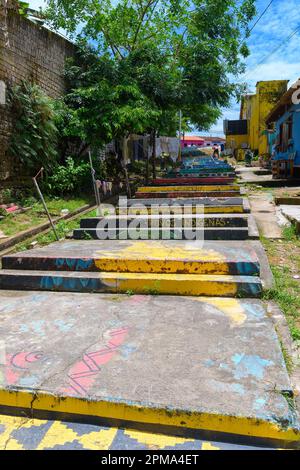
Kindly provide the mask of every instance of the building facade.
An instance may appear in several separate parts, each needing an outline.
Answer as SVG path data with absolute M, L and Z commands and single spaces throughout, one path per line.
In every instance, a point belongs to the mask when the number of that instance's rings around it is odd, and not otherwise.
M 275 131 L 273 139 L 272 160 L 273 177 L 278 178 L 291 178 L 295 177 L 300 178 L 300 79 L 284 94 L 266 118 L 267 123 L 272 129 L 275 125 Z
M 189 136 L 184 136 L 181 140 L 181 147 L 183 148 L 196 146 L 194 147 L 212 147 L 217 146 L 221 147 L 222 152 L 223 150 L 226 142 L 224 138 L 211 136 L 193 136 L 187 135 Z
M 256 93 L 244 95 L 241 100 L 240 117 L 239 121 L 224 121 L 224 129 L 226 137 L 226 148 L 231 149 L 233 153 L 238 154 L 240 150 L 245 151 L 246 148 L 250 148 L 256 155 L 263 156 L 269 154 L 269 144 L 267 132 L 266 118 L 280 98 L 286 92 L 288 80 L 274 80 L 270 81 L 261 81 L 256 84 Z

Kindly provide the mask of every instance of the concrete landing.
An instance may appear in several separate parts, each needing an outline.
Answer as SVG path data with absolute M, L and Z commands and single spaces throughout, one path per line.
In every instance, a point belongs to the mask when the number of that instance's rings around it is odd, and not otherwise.
M 292 408 L 292 390 L 272 321 L 266 314 L 260 301 L 255 300 L 107 295 L 63 294 L 2 291 L 0 295 L 1 338 L 4 342 L 2 354 L 0 397 L 0 409 L 13 413 L 24 412 L 36 417 L 44 411 L 51 417 L 56 412 L 90 420 L 97 418 L 137 426 L 141 424 L 154 426 L 158 431 L 163 428 L 174 429 L 180 428 L 259 438 L 280 446 L 299 446 L 299 424 Z
M 260 196 L 250 196 L 249 200 L 251 208 L 251 212 L 255 220 L 259 230 L 260 234 L 269 239 L 278 239 L 282 238 L 282 227 L 280 226 L 278 217 L 276 211 L 276 207 L 273 201 L 272 195 L 264 194 Z
M 46 247 L 31 250 L 7 256 L 2 259 L 2 265 L 4 269 L 65 271 L 90 272 L 114 272 L 188 274 L 214 274 L 218 275 L 227 274 L 248 276 L 259 275 L 260 269 L 259 258 L 251 244 L 246 242 L 211 242 L 199 243 L 195 241 L 190 242 L 180 241 L 156 241 L 152 240 L 142 241 L 123 240 L 119 241 L 100 240 L 96 241 L 87 240 L 83 241 L 66 241 L 54 243 Z
M 295 225 L 297 233 L 300 234 L 300 207 L 298 204 L 297 206 L 291 205 L 281 205 L 280 208 L 283 215 L 290 221 Z

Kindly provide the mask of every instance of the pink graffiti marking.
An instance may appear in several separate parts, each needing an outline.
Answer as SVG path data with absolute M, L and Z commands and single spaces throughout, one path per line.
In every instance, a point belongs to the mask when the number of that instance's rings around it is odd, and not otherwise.
M 82 396 L 86 395 L 93 385 L 102 367 L 110 361 L 115 355 L 119 348 L 123 343 L 127 335 L 129 329 L 125 327 L 120 329 L 112 330 L 108 333 L 111 339 L 108 342 L 103 348 L 97 351 L 89 353 L 83 355 L 82 359 L 69 370 L 68 377 L 70 385 L 66 388 L 62 389 L 61 392 L 72 396 Z
M 22 374 L 22 371 L 26 371 L 29 370 L 31 364 L 38 361 L 42 359 L 44 353 L 38 352 L 40 353 L 32 352 L 23 352 L 13 355 L 6 355 L 6 368 L 5 373 L 6 383 L 9 385 L 13 385 L 17 384 L 18 380 Z

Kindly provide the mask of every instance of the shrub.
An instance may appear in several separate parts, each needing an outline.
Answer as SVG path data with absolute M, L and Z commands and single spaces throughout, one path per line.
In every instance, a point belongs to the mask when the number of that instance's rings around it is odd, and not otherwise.
M 91 180 L 91 172 L 89 163 L 83 162 L 75 163 L 72 157 L 68 157 L 65 165 L 58 165 L 55 167 L 52 175 L 47 177 L 44 185 L 48 194 L 55 195 L 64 195 L 74 193 L 80 194 L 81 193 L 90 192 L 92 183 Z
M 42 166 L 46 168 L 50 168 L 54 166 L 57 160 L 57 154 L 58 132 L 55 122 L 56 117 L 54 109 L 54 102 L 36 85 L 23 82 L 21 85 L 14 86 L 10 91 L 9 96 L 9 103 L 13 118 L 14 126 L 14 131 L 11 138 L 9 152 L 23 163 L 29 170 L 34 170 Z

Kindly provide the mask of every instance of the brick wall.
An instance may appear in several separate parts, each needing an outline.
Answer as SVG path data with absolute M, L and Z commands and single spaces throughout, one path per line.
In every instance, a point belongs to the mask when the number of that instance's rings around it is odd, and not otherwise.
M 63 94 L 65 87 L 63 72 L 66 58 L 74 55 L 75 49 L 73 45 L 62 37 L 19 15 L 14 10 L 14 2 L 10 0 L 7 8 L 4 8 L 4 0 L 0 0 L 0 80 L 7 86 L 26 80 L 35 82 L 51 97 L 56 98 Z M 0 104 L 0 189 L 19 182 L 25 179 L 19 164 L 10 157 L 7 152 L 10 135 L 12 131 L 12 123 L 10 114 L 6 105 Z

